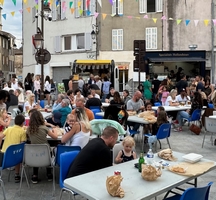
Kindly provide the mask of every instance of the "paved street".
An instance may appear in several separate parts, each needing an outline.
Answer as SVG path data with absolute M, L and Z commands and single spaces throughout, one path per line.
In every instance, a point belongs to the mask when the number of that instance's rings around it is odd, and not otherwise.
M 23 183 L 21 196 L 19 196 L 19 184 L 14 184 L 13 176 L 14 170 L 11 174 L 11 181 L 8 183 L 7 178 L 8 170 L 5 170 L 3 174 L 3 179 L 5 183 L 6 193 L 7 199 L 10 200 L 16 199 L 17 200 L 57 200 L 59 196 L 60 190 L 57 180 L 56 187 L 56 193 L 55 197 L 52 197 L 52 182 L 47 182 L 45 174 L 45 169 L 40 169 L 39 174 L 41 182 L 35 185 L 31 184 L 31 188 L 27 188 L 25 180 Z M 173 150 L 185 153 L 189 153 L 191 152 L 201 154 L 206 158 L 211 159 L 216 161 L 216 146 L 212 146 L 210 142 L 210 134 L 207 135 L 205 144 L 202 150 L 201 146 L 203 138 L 203 132 L 201 135 L 197 136 L 186 130 L 189 127 L 184 126 L 183 132 L 172 132 L 170 139 L 171 146 Z M 211 188 L 210 195 L 210 200 L 214 200 L 216 196 L 216 175 L 215 170 L 211 172 L 198 178 L 198 186 L 205 186 L 208 182 L 213 181 L 214 183 Z M 164 139 L 162 142 L 162 148 L 166 148 L 168 147 Z M 136 149 L 139 155 L 140 150 L 140 146 L 138 143 Z M 70 198 L 64 193 L 63 199 L 65 200 Z M 80 200 L 85 199 L 77 195 L 76 199 Z M 3 199 L 2 194 L 2 189 L 0 192 L 0 199 Z M 158 200 L 162 200 L 162 194 L 158 199 Z M 29 170 L 29 175 L 31 175 L 31 170 Z M 105 185 L 105 179 L 104 182 Z M 158 147 L 159 149 L 159 144 Z M 142 188 L 145 189 L 147 188 Z

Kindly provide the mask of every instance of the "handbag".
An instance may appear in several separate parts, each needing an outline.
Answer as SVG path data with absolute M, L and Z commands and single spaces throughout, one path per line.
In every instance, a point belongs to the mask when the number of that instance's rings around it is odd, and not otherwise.
M 189 129 L 191 130 L 189 131 L 191 131 L 197 135 L 199 135 L 201 131 L 201 128 L 194 124 L 192 124 Z

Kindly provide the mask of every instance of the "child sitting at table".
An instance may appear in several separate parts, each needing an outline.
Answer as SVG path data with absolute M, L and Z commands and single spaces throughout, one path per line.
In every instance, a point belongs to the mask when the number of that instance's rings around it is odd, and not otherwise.
M 144 127 L 144 132 L 148 134 L 148 133 L 151 134 L 152 132 L 152 124 L 145 124 Z M 145 110 L 150 112 L 154 111 L 152 109 L 152 104 L 149 102 L 145 104 Z
M 7 128 L 10 124 L 11 120 L 11 116 L 7 114 L 6 108 L 1 108 L 0 111 L 0 132 L 3 132 L 5 128 Z
M 167 86 L 163 86 L 162 93 L 161 101 L 163 106 L 164 106 L 167 98 L 169 94 L 169 92 L 167 90 Z
M 117 163 L 121 163 L 126 162 L 131 160 L 136 159 L 136 153 L 132 150 L 135 146 L 135 142 L 133 138 L 130 136 L 126 136 L 123 141 L 123 143 L 122 141 L 123 149 L 119 151 L 119 152 L 116 158 L 115 157 L 115 162 Z
M 2 139 L 5 138 L 0 154 L 0 168 L 2 165 L 4 154 L 6 150 L 10 145 L 17 144 L 21 143 L 26 141 L 26 132 L 23 127 L 25 121 L 25 117 L 23 115 L 19 114 L 15 117 L 15 125 L 6 129 L 4 132 L 0 133 L 0 145 L 1 147 Z M 20 177 L 19 173 L 20 169 L 20 164 L 19 164 L 15 166 L 15 183 L 19 183 L 20 181 Z
M 68 114 L 67 117 L 66 121 L 66 125 L 64 129 L 64 134 L 67 134 L 72 128 L 72 127 L 76 121 L 75 115 L 71 114 Z M 65 144 L 66 146 L 70 146 L 71 142 L 72 143 L 69 139 Z

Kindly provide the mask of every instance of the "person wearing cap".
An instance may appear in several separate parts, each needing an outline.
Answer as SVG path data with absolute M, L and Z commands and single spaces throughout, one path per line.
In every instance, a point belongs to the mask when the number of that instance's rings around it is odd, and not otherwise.
M 111 99 L 112 101 L 114 97 L 115 89 L 112 87 L 111 86 L 109 94 L 107 95 L 105 101 L 106 103 L 110 103 Z
M 180 94 L 176 96 L 176 100 L 179 102 L 184 102 L 185 105 L 187 101 L 190 101 L 190 98 L 187 94 L 185 89 L 183 87 L 180 91 Z

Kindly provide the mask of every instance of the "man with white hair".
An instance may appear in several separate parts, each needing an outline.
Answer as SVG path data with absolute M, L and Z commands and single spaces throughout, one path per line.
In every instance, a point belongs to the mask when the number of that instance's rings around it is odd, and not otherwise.
M 62 108 L 62 107 L 61 103 L 62 101 L 65 97 L 66 96 L 62 94 L 58 94 L 57 100 L 55 101 L 53 106 L 52 109 L 53 113 L 55 110 L 60 110 L 58 109 Z

